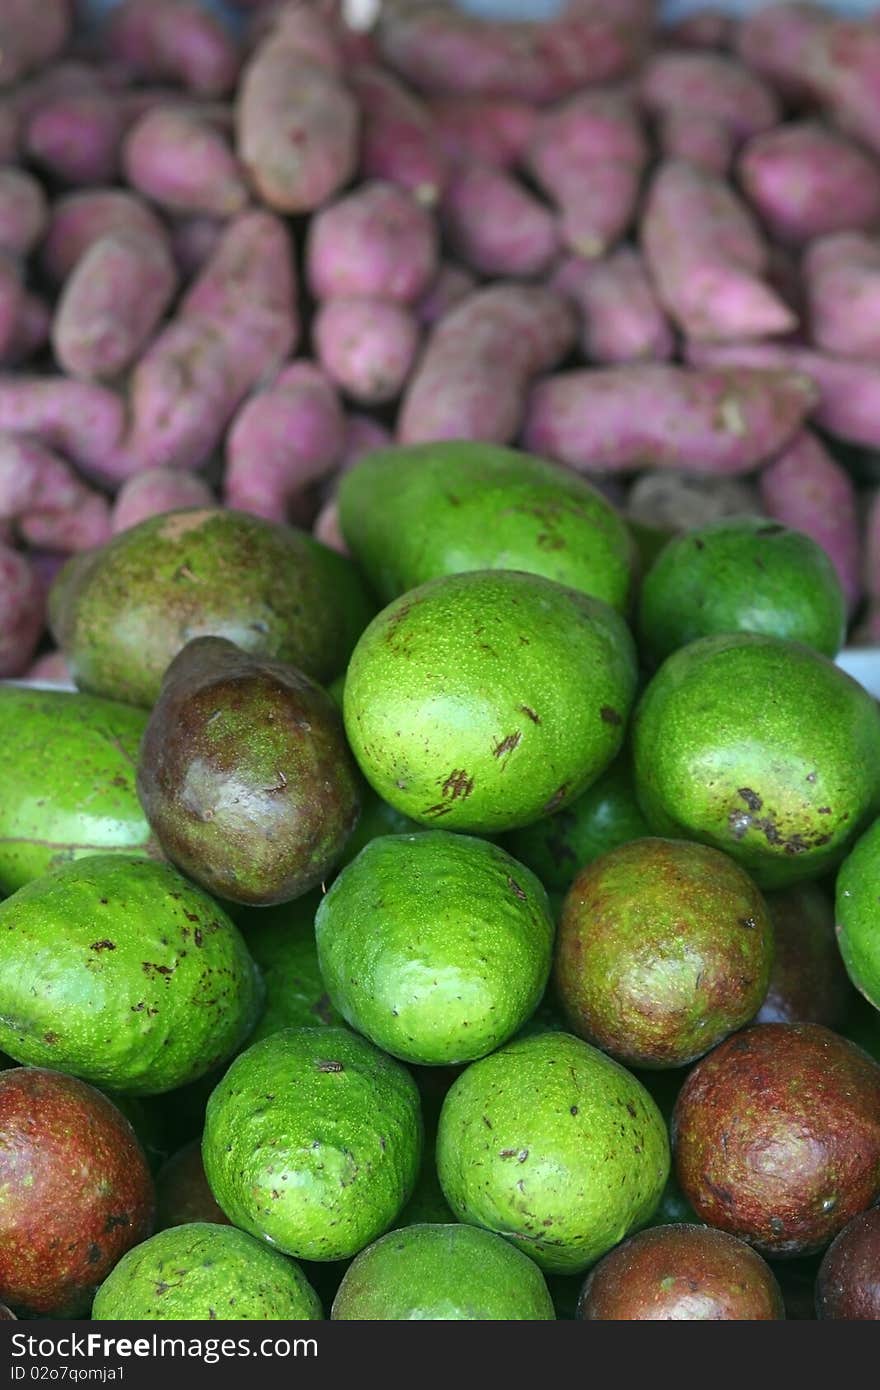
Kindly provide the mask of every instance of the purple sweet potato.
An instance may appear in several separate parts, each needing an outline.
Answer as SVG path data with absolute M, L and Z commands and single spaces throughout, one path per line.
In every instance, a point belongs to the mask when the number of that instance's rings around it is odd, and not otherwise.
M 420 344 L 421 332 L 419 323 L 412 311 L 403 305 L 387 299 L 360 297 L 328 299 L 319 308 L 313 324 L 313 338 L 317 357 L 329 377 L 347 397 L 364 405 L 386 404 L 398 398 L 411 372 Z
M 855 489 L 846 471 L 834 461 L 824 446 L 810 431 L 804 429 L 792 440 L 784 451 L 760 473 L 759 480 L 761 502 L 767 514 L 784 525 L 807 534 L 826 551 L 837 571 L 851 612 L 861 596 L 861 574 L 860 533 Z
M 392 75 L 373 64 L 356 67 L 349 79 L 360 106 L 362 121 L 360 171 L 363 178 L 380 180 L 399 185 L 424 206 L 433 206 L 441 195 L 448 176 L 448 162 L 431 114 L 423 102 Z
M 537 123 L 525 155 L 525 165 L 538 184 L 559 209 L 561 220 L 560 234 L 563 244 L 577 255 L 596 256 L 604 254 L 624 235 L 635 213 L 641 179 L 647 159 L 647 145 L 635 106 L 627 93 L 616 89 L 583 92 L 548 111 Z
M 581 315 L 581 347 L 585 359 L 603 365 L 612 365 L 642 361 L 666 361 L 674 355 L 675 339 L 671 325 L 660 304 L 642 258 L 634 248 L 622 247 L 607 258 L 595 260 L 571 257 L 562 263 L 551 280 L 552 286 L 571 300 Z
M 352 467 L 363 457 L 371 452 L 391 446 L 394 440 L 386 427 L 370 416 L 353 412 L 346 416 L 345 435 L 342 456 L 340 462 L 340 470 L 344 471 Z
M 70 35 L 73 15 L 70 0 L 39 0 L 39 7 L 35 9 L 34 0 L 4 0 L 0 10 L 0 86 L 7 85 L 48 64 L 64 47 Z
M 707 8 L 689 14 L 667 29 L 665 37 L 673 47 L 698 49 L 725 50 L 733 47 L 737 30 L 737 20 L 724 10 Z
M 110 537 L 109 506 L 106 498 L 80 479 L 64 460 L 33 437 L 0 434 L 0 519 L 6 521 L 14 518 L 19 535 L 30 544 L 63 554 L 100 545 Z
M 85 492 L 76 507 L 66 511 L 45 510 L 26 513 L 18 519 L 18 533 L 30 546 L 41 547 L 53 553 L 71 554 L 101 546 L 111 538 L 110 505 L 106 497 L 97 492 Z
M 476 279 L 467 269 L 451 262 L 444 262 L 440 266 L 436 275 L 425 292 L 414 306 L 416 315 L 423 326 L 430 327 L 476 289 Z
M 858 232 L 842 232 L 814 240 L 807 249 L 802 263 L 809 310 L 810 337 L 816 346 L 832 354 L 880 361 L 880 241 Z
M 349 555 L 348 549 L 342 535 L 336 497 L 331 497 L 324 503 L 315 520 L 312 528 L 312 532 L 316 539 L 326 546 L 344 555 Z
M 32 566 L 23 553 L 0 543 L 0 678 L 16 677 L 24 673 L 30 664 L 45 623 L 45 599 L 40 583 Z
M 176 218 L 171 227 L 171 243 L 172 253 L 179 272 L 184 280 L 188 280 L 201 269 L 216 251 L 224 230 L 224 223 L 213 218 L 195 216 Z
M 122 158 L 127 181 L 145 197 L 171 213 L 200 214 L 220 219 L 230 217 L 246 208 L 250 196 L 244 174 L 223 131 L 210 119 L 184 107 L 157 107 L 142 117 L 129 132 L 123 145 Z
M 739 155 L 737 175 L 746 196 L 776 239 L 798 247 L 815 237 L 840 231 L 869 229 L 880 222 L 880 164 L 846 136 L 814 119 L 785 124 L 748 142 Z
M 269 207 L 287 213 L 311 212 L 328 201 L 352 178 L 358 163 L 359 110 L 355 99 L 334 73 L 315 64 L 308 54 L 285 42 L 283 37 L 271 37 L 258 48 L 244 69 L 237 102 L 237 153 L 260 196 Z
M 28 255 L 46 233 L 49 215 L 47 198 L 40 184 L 29 174 L 16 168 L 8 167 L 0 169 L 0 250 L 18 256 Z
M 722 475 L 747 473 L 785 447 L 798 429 L 817 398 L 811 381 L 795 373 L 740 369 L 699 371 L 672 365 L 643 365 L 571 371 L 551 376 L 534 387 L 528 404 L 523 447 L 585 471 L 630 471 L 644 467 L 668 467 Z
M 124 531 L 153 516 L 192 507 L 213 507 L 217 502 L 208 483 L 194 473 L 163 469 L 152 469 L 138 473 L 124 483 L 114 499 L 111 515 L 111 529 L 114 534 Z
M 660 165 L 650 185 L 641 221 L 641 245 L 662 304 L 681 329 L 696 341 L 722 341 L 764 337 L 792 331 L 798 320 L 763 277 L 768 263 L 767 249 L 754 218 L 728 184 L 682 160 Z
M 693 344 L 687 346 L 688 359 L 696 365 L 710 367 L 749 367 L 761 370 L 780 370 L 798 373 L 813 382 L 820 395 L 813 411 L 813 418 L 822 428 L 844 440 L 871 448 L 880 448 L 880 364 L 839 358 L 792 343 Z
M 238 72 L 239 56 L 235 43 L 219 21 L 195 0 L 125 0 L 112 13 L 107 32 L 107 43 L 110 55 L 124 65 L 138 78 L 150 80 L 172 80 L 203 96 L 223 95 L 233 87 Z
M 408 304 L 419 297 L 430 284 L 438 268 L 438 238 L 433 218 L 409 193 L 393 183 L 375 181 L 362 186 L 319 211 L 311 221 L 306 244 L 306 274 L 312 294 L 319 299 L 358 296 L 380 297 Z
M 441 98 L 430 101 L 429 108 L 440 145 L 449 162 L 476 162 L 507 170 L 516 166 L 524 155 L 540 116 L 535 107 L 524 101 L 496 98 Z
M 837 17 L 813 4 L 778 4 L 765 7 L 744 21 L 739 32 L 738 48 L 745 61 L 788 95 L 805 96 L 824 107 L 836 125 L 880 153 L 880 24 Z
M 64 93 L 40 105 L 25 124 L 22 139 L 23 149 L 31 161 L 65 183 L 84 186 L 111 183 L 118 175 L 120 150 L 126 122 L 121 105 L 115 94 L 105 91 Z
M 177 289 L 177 276 L 167 239 L 129 231 L 109 234 L 94 242 L 76 264 L 61 293 L 52 329 L 52 341 L 57 363 L 70 375 L 88 380 L 111 380 L 132 365 L 158 326 Z
M 30 665 L 25 672 L 25 676 L 28 681 L 49 685 L 56 685 L 66 688 L 73 689 L 73 681 L 69 666 L 63 654 L 58 649 L 45 653 Z
M 18 316 L 4 350 L 0 355 L 0 367 L 19 366 L 27 362 L 48 344 L 49 339 L 52 311 L 48 303 L 39 296 L 25 291 L 20 304 Z
M 712 174 L 724 177 L 728 172 L 735 153 L 735 140 L 731 127 L 722 121 L 707 115 L 695 116 L 687 110 L 670 110 L 659 115 L 656 124 L 656 138 L 662 158 L 666 160 L 685 160 Z
M 562 297 L 547 288 L 500 282 L 470 295 L 436 324 L 405 394 L 399 414 L 397 432 L 400 442 L 413 443 L 447 439 L 470 439 L 509 444 L 516 438 L 523 415 L 525 392 L 531 379 L 555 366 L 572 346 L 576 335 L 575 315 Z
M 450 249 L 472 270 L 481 275 L 506 278 L 532 278 L 541 274 L 557 254 L 560 245 L 558 221 L 552 211 L 510 173 L 487 164 L 460 164 L 454 169 L 441 203 L 441 220 Z
M 223 497 L 228 506 L 282 523 L 289 519 L 291 503 L 315 482 L 333 472 L 341 460 L 345 439 L 345 420 L 336 390 L 323 372 L 312 363 L 296 362 L 284 369 L 272 385 L 251 397 L 243 406 L 232 425 L 227 442 Z
M 70 194 L 58 199 L 53 206 L 45 240 L 41 248 L 42 268 L 49 278 L 57 284 L 64 281 L 91 244 L 105 235 L 120 232 L 143 233 L 161 238 L 164 234 L 162 223 L 144 200 L 136 194 L 119 189 L 97 189 Z
M 611 80 L 630 70 L 642 52 L 650 30 L 653 5 L 640 0 L 618 0 L 611 6 L 604 0 L 570 0 L 557 18 L 541 23 L 491 21 L 475 17 L 439 0 L 421 5 L 385 3 L 379 14 L 378 43 L 385 62 L 425 92 L 510 97 L 538 103 L 552 102 L 587 84 Z
M 294 347 L 298 333 L 297 292 L 290 236 L 281 219 L 263 211 L 242 214 L 229 223 L 216 252 L 182 299 L 176 318 L 161 331 L 133 371 L 130 388 L 131 429 L 116 463 L 116 477 L 122 479 L 143 469 L 162 467 L 198 468 L 208 459 L 245 394 L 275 373 Z
M 0 251 L 0 355 L 6 356 L 14 347 L 16 333 L 23 313 L 25 293 L 21 269 L 16 259 Z
M 106 469 L 122 438 L 125 422 L 125 406 L 119 395 L 103 386 L 55 376 L 21 376 L 0 374 L 0 432 L 32 436 L 97 477 L 107 476 Z
M 639 76 L 639 98 L 644 109 L 653 114 L 688 111 L 695 122 L 704 117 L 724 123 L 738 141 L 775 127 L 781 119 L 780 104 L 774 92 L 764 81 L 735 58 L 721 53 L 659 50 L 647 61 Z

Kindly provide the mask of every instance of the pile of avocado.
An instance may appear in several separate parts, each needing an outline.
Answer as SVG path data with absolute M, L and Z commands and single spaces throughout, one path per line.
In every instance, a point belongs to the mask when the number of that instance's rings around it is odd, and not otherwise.
M 525 454 L 481 444 L 452 443 L 376 451 L 343 476 L 338 499 L 346 556 L 293 529 L 219 507 L 156 516 L 68 563 L 51 591 L 51 621 L 77 692 L 0 686 L 0 1305 L 19 1318 L 384 1320 L 761 1319 L 816 1316 L 825 1317 L 880 1317 L 880 1223 L 870 1219 L 880 1186 L 880 707 L 833 662 L 846 633 L 846 604 L 831 561 L 809 538 L 758 518 L 727 520 L 642 548 L 610 501 L 579 475 Z

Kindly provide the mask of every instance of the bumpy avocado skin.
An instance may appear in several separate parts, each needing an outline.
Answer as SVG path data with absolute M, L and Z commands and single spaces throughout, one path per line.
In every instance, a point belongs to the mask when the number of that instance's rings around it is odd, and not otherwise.
M 188 643 L 170 665 L 146 727 L 138 765 L 138 790 L 144 809 L 165 853 L 185 873 L 212 894 L 235 902 L 268 905 L 296 898 L 322 880 L 334 866 L 358 817 L 360 777 L 348 748 L 338 710 L 328 695 L 294 667 L 253 657 L 225 639 L 206 636 Z
M 836 902 L 837 940 L 847 973 L 857 989 L 876 1009 L 880 1009 L 880 918 L 876 909 L 880 898 L 880 820 L 874 822 L 853 848 L 840 868 L 836 883 Z
M 516 570 L 537 574 L 600 599 L 625 612 L 631 591 L 634 549 L 628 528 L 613 506 L 584 478 L 547 460 L 482 442 L 453 441 L 375 451 L 342 477 L 339 492 L 340 520 L 346 543 L 384 603 L 427 581 L 447 574 L 486 569 Z
M 655 560 L 641 587 L 639 619 L 640 649 L 658 663 L 679 648 L 702 637 L 725 632 L 754 632 L 800 642 L 832 658 L 843 644 L 846 627 L 846 601 L 835 570 L 824 550 L 808 536 L 761 517 L 725 518 L 671 540 Z
M 322 1320 L 321 1302 L 296 1263 L 232 1226 L 199 1222 L 170 1228 L 143 1242 L 122 1259 L 98 1290 L 92 1309 L 92 1320 L 154 1321 L 169 1320 Z
M 876 808 L 880 775 L 880 710 L 870 694 L 830 661 L 800 644 L 752 633 L 706 637 L 671 655 L 645 689 L 633 720 L 634 769 L 639 800 L 654 833 L 703 841 L 731 855 L 765 888 L 776 889 L 829 872 L 839 861 Z
M 577 872 L 604 853 L 650 833 L 647 822 L 637 800 L 629 755 L 625 750 L 583 794 L 563 810 L 506 835 L 501 842 L 507 850 L 535 873 L 550 893 L 567 893 Z
M 188 509 L 153 517 L 111 539 L 105 546 L 73 558 L 60 573 L 50 595 L 50 626 L 81 690 L 149 708 L 158 697 L 162 676 L 175 655 L 194 637 L 223 636 L 254 655 L 288 662 L 322 683 L 338 675 L 373 610 L 351 562 L 300 532 L 234 510 Z
M 628 1065 L 647 1067 L 679 1067 L 694 1060 L 756 1015 L 766 995 L 773 958 L 773 930 L 767 905 L 753 881 L 730 857 L 702 844 L 653 838 L 635 840 L 597 859 L 578 874 L 565 902 L 559 928 L 554 969 L 556 988 L 572 1030 Z
M 534 1262 L 488 1231 L 461 1224 L 420 1224 L 389 1233 L 360 1253 L 345 1274 L 332 1306 L 332 1320 L 555 1320 L 553 1304 L 543 1276 Z
M 622 619 L 608 605 L 537 576 L 505 571 L 486 571 L 442 577 L 409 592 L 381 612 L 360 639 L 348 667 L 344 698 L 346 732 L 361 769 L 381 798 L 419 823 L 486 833 L 522 826 L 571 802 L 604 770 L 620 749 L 635 689 L 636 669 L 633 641 Z
M 261 1005 L 261 982 L 240 933 L 215 902 L 169 866 L 142 859 L 104 854 L 70 863 L 29 884 L 0 904 L 0 930 L 4 945 L 0 968 L 0 1047 L 22 1063 L 51 1067 L 123 1093 L 159 1094 L 191 1082 L 231 1055 L 247 1037 Z
M 126 705 L 81 694 L 0 685 L 0 894 L 9 894 L 64 862 L 106 852 L 161 857 L 137 797 L 135 777 L 139 745 L 146 723 L 145 713 Z
M 437 1145 L 438 1172 L 445 1195 L 458 1219 L 502 1234 L 546 1270 L 561 1273 L 579 1272 L 652 1217 L 669 1173 L 669 1144 L 665 1122 L 649 1094 L 630 1072 L 588 1044 L 566 1033 L 546 1032 L 510 1044 L 467 1068 L 453 1085 L 441 1111 Z
M 248 948 L 261 971 L 265 988 L 265 1004 L 250 1040 L 251 1044 L 289 1027 L 339 1026 L 344 1023 L 342 1016 L 333 1006 L 320 972 L 314 926 L 315 914 L 322 898 L 321 890 L 316 890 L 299 899 L 273 908 L 253 909 L 244 914 L 240 923 Z
M 554 927 L 545 891 L 534 875 L 500 848 L 482 839 L 441 831 L 425 831 L 420 834 L 382 837 L 374 841 L 340 874 L 318 907 L 315 925 L 320 966 L 330 997 L 347 1022 L 385 1051 L 408 1062 L 425 1065 L 458 1064 L 485 1055 L 511 1037 L 533 1013 L 543 995 L 550 969 Z
M 293 1256 L 320 1262 L 349 1258 L 389 1228 L 415 1188 L 423 1143 L 419 1094 L 410 1073 L 365 1040 L 343 1028 L 287 1029 L 256 1043 L 235 1060 L 208 1100 L 202 1154 L 209 1183 L 222 1209 L 236 1225 Z

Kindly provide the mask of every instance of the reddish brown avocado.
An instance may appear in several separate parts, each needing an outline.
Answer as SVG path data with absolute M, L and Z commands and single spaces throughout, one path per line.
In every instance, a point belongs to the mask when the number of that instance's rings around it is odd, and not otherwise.
M 815 1022 L 836 1030 L 845 1022 L 856 997 L 845 970 L 836 941 L 833 903 L 828 894 L 815 884 L 802 884 L 779 893 L 768 895 L 766 900 L 773 926 L 774 962 L 767 994 L 754 1022 Z
M 855 1217 L 836 1238 L 827 1251 L 821 1264 L 816 1286 L 816 1311 L 820 1320 L 880 1320 L 880 1208 L 874 1208 Z
M 579 1299 L 578 1317 L 583 1320 L 778 1320 L 785 1316 L 781 1291 L 772 1271 L 760 1256 L 744 1242 L 718 1229 L 683 1224 L 653 1227 L 626 1240 L 604 1257 L 588 1276 Z
M 200 1222 L 215 1224 L 231 1224 L 214 1198 L 206 1178 L 201 1153 L 201 1140 L 196 1138 L 170 1157 L 159 1172 L 156 1179 L 157 1205 L 157 1229 L 161 1230 L 175 1226 Z
M 772 959 L 772 929 L 763 897 L 746 872 L 724 853 L 700 844 L 654 838 L 635 840 L 598 858 L 579 872 L 564 902 L 557 938 L 555 973 L 556 991 L 573 1030 L 625 1063 L 640 1066 L 676 1067 L 690 1062 L 754 1017 L 766 993 Z
M 854 1044 L 816 1024 L 761 1024 L 730 1037 L 694 1067 L 680 1093 L 673 1115 L 672 1130 L 677 1177 L 683 1191 L 701 1220 L 742 1237 L 762 1251 L 773 1256 L 806 1255 L 820 1250 L 856 1215 L 880 1198 L 880 1067 Z
M 345 737 L 338 709 L 326 692 L 292 667 L 251 656 L 223 638 L 204 637 L 189 643 L 170 665 L 142 740 L 138 769 L 137 788 L 147 818 L 168 858 L 209 892 L 234 902 L 268 905 L 296 898 L 321 881 L 338 860 L 359 816 L 359 779 Z
M 0 1074 L 0 1297 L 19 1313 L 72 1319 L 87 1314 L 95 1290 L 127 1250 L 150 1236 L 154 1214 L 154 1190 L 146 1159 L 128 1122 L 102 1093 L 74 1077 L 39 1068 L 14 1068 Z

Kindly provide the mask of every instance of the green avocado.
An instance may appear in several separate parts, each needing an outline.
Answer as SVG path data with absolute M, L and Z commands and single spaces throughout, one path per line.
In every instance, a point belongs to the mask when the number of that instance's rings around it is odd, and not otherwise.
M 802 643 L 832 658 L 843 644 L 846 628 L 846 601 L 834 567 L 824 550 L 808 536 L 761 517 L 725 518 L 675 538 L 664 547 L 645 577 L 641 592 L 639 618 L 640 650 L 658 663 L 677 649 L 706 635 L 734 632 L 761 633 Z
M 217 1202 L 233 1223 L 288 1254 L 315 1262 L 350 1258 L 391 1226 L 415 1187 L 421 1157 L 422 1124 L 418 1089 L 407 1069 L 346 1028 L 285 1029 L 251 1046 L 234 1061 L 208 1100 L 203 1141 L 204 1169 Z
M 584 1269 L 631 1232 L 651 1220 L 669 1174 L 669 1144 L 665 1121 L 644 1086 L 623 1067 L 582 1040 L 561 1032 L 544 1032 L 512 1043 L 468 1067 L 451 1087 L 441 1111 L 437 1145 L 438 1177 L 456 1218 L 504 1236 L 546 1270 L 569 1274 Z
M 341 526 L 347 545 L 383 603 L 440 575 L 499 568 L 534 573 L 602 600 L 625 612 L 631 591 L 634 550 L 628 527 L 612 505 L 587 481 L 569 469 L 534 456 L 482 442 L 454 441 L 376 450 L 342 476 L 338 496 Z
M 877 806 L 880 777 L 880 708 L 864 689 L 828 659 L 798 643 L 762 635 L 741 633 L 706 637 L 679 650 L 666 660 L 644 691 L 633 722 L 634 771 L 639 799 L 652 830 L 659 835 L 703 841 L 729 854 L 753 876 L 760 887 L 775 889 L 826 873 L 839 862 Z
M 239 932 L 215 902 L 167 865 L 116 855 L 99 855 L 69 863 L 26 885 L 0 905 L 0 1046 L 19 1062 L 65 1071 L 97 1085 L 122 1092 L 159 1094 L 191 1082 L 233 1054 L 247 1037 L 262 1003 L 259 975 Z
M 536 1264 L 495 1234 L 471 1226 L 451 1224 L 419 1224 L 387 1234 L 359 1254 L 345 1274 L 332 1306 L 332 1320 L 556 1320 L 553 1305 L 544 1277 Z
M 538 576 L 506 571 L 485 571 L 441 577 L 405 594 L 382 611 L 362 635 L 348 667 L 344 698 L 345 727 L 358 763 L 380 797 L 415 821 L 448 829 L 490 833 L 523 825 L 570 803 L 601 773 L 619 751 L 636 685 L 635 650 L 625 622 L 607 604 Z
M 128 1252 L 99 1288 L 92 1308 L 92 1320 L 152 1321 L 169 1320 L 322 1320 L 322 1310 L 318 1297 L 295 1262 L 234 1227 L 197 1221 L 161 1231 Z
M 877 910 L 880 899 L 880 820 L 876 820 L 858 841 L 843 863 L 837 876 L 835 905 L 838 943 L 845 967 L 855 987 L 876 1009 L 880 1009 L 880 915 Z
M 405 1061 L 425 1065 L 452 1065 L 484 1056 L 510 1038 L 535 1010 L 544 992 L 550 968 L 554 928 L 545 890 L 531 872 L 500 848 L 482 839 L 441 831 L 425 831 L 420 834 L 382 837 L 373 841 L 340 874 L 318 907 L 315 926 L 320 966 L 332 1002 L 349 1024 L 385 1051 Z
M 139 745 L 146 723 L 146 714 L 130 706 L 81 694 L 0 685 L 0 894 L 9 894 L 64 862 L 106 852 L 161 857 L 138 800 L 135 779 Z
M 300 899 L 273 907 L 246 910 L 239 924 L 250 952 L 261 971 L 265 987 L 265 1005 L 249 1041 L 254 1043 L 286 1028 L 297 1027 L 337 1026 L 344 1023 L 341 1014 L 333 1007 L 320 972 L 314 926 L 315 914 L 322 898 L 321 890 L 315 890 Z
M 773 927 L 765 900 L 747 873 L 728 856 L 707 845 L 645 837 L 625 844 L 593 861 L 578 874 L 567 896 L 559 927 L 554 970 L 557 991 L 572 1030 L 626 1064 L 647 1067 L 680 1067 L 694 1060 L 757 1015 L 767 992 L 773 958 Z
M 649 833 L 649 827 L 637 799 L 629 753 L 620 755 L 577 800 L 552 816 L 542 818 L 523 828 L 509 832 L 501 841 L 507 850 L 536 874 L 550 893 L 566 893 L 577 872 L 602 854 Z
M 120 534 L 100 548 L 73 557 L 59 574 L 50 594 L 50 626 L 81 690 L 149 708 L 156 701 L 165 669 L 185 644 L 198 636 L 223 636 L 256 656 L 288 662 L 322 684 L 339 674 L 372 609 L 352 562 L 297 530 L 235 511 L 217 508 L 184 510 L 155 516 Z
M 323 689 L 289 665 L 252 656 L 224 638 L 206 637 L 189 642 L 169 665 L 144 735 L 138 766 L 138 794 L 164 852 L 189 877 L 216 896 L 248 904 L 272 904 L 293 899 L 322 881 L 336 864 L 358 817 L 360 776 L 349 751 L 338 709 Z

